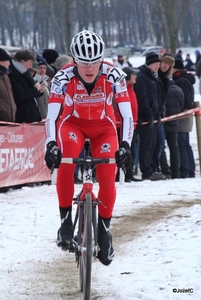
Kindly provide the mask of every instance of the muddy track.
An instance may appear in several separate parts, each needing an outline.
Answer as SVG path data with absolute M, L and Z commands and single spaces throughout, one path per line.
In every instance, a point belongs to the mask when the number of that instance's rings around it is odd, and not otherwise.
M 83 298 L 79 291 L 79 284 L 78 280 L 79 276 L 76 266 L 74 254 L 66 253 L 62 251 L 58 254 L 58 250 L 56 246 L 52 246 L 54 241 L 50 241 L 49 249 L 51 258 L 53 256 L 53 261 L 39 261 L 27 261 L 14 266 L 9 271 L 9 293 L 6 298 L 8 300 L 67 300 L 79 300 Z M 111 230 L 113 235 L 113 240 L 116 256 L 120 255 L 120 245 L 131 241 L 140 236 L 146 231 L 150 230 L 150 225 L 153 229 L 154 224 L 170 219 L 173 216 L 169 215 L 175 210 L 182 207 L 190 207 L 201 202 L 197 199 L 189 202 L 183 201 L 175 201 L 154 205 L 131 211 L 130 210 L 130 215 L 123 215 L 119 217 L 114 217 L 113 225 Z M 106 299 L 101 295 L 96 295 L 95 291 L 92 290 L 91 300 Z M 47 250 L 47 245 L 44 245 L 44 249 L 40 250 L 46 252 Z M 2 299 L 0 294 L 0 299 L 5 300 L 5 295 Z

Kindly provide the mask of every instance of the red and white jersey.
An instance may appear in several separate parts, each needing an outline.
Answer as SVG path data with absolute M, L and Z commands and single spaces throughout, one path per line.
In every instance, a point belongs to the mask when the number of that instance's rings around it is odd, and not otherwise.
M 47 119 L 57 119 L 56 110 L 59 115 L 62 105 L 62 113 L 60 117 L 60 121 L 63 122 L 71 116 L 85 120 L 100 120 L 106 118 L 108 118 L 115 123 L 115 118 L 113 106 L 113 100 L 116 103 L 125 122 L 123 138 L 130 144 L 133 136 L 133 125 L 131 108 L 129 95 L 127 89 L 125 78 L 125 73 L 120 69 L 116 68 L 111 64 L 107 62 L 103 62 L 91 94 L 89 95 L 84 85 L 75 74 L 74 70 L 76 65 L 73 63 L 67 65 L 55 75 L 52 81 L 50 90 Z M 47 142 L 55 139 L 55 133 L 53 129 L 51 131 L 51 126 L 50 124 L 48 129 L 49 135 Z

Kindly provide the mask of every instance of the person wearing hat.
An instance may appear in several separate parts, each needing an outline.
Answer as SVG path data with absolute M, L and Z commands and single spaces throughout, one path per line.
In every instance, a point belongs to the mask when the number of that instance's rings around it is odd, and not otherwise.
M 129 65 L 125 60 L 123 55 L 122 54 L 118 54 L 116 62 L 114 62 L 114 66 L 118 68 L 123 69 L 124 67 L 128 67 Z
M 49 77 L 45 74 L 47 74 L 47 62 L 45 58 L 40 55 L 37 55 L 37 62 L 38 66 L 37 71 L 34 76 L 34 79 L 38 82 L 44 86 L 44 90 L 43 94 L 39 97 L 37 99 L 39 112 L 42 120 L 45 119 L 46 119 L 47 115 L 48 104 L 49 90 Z
M 186 58 L 183 63 L 184 63 L 184 66 L 186 70 L 191 71 L 195 71 L 195 65 L 191 59 L 189 52 L 187 55 L 186 53 Z
M 46 61 L 54 70 L 55 75 L 57 71 L 55 64 L 56 60 L 59 56 L 58 52 L 54 49 L 44 49 L 42 54 L 43 58 L 45 58 Z
M 134 87 L 137 96 L 138 106 L 138 123 L 146 122 L 146 125 L 139 126 L 139 133 L 140 141 L 139 158 L 140 168 L 142 175 L 142 180 L 160 180 L 164 179 L 164 176 L 155 175 L 152 166 L 152 162 L 154 150 L 156 145 L 157 133 L 157 124 L 154 123 L 154 120 L 159 120 L 159 106 L 161 94 L 162 85 L 160 81 L 158 76 L 158 72 L 160 65 L 160 59 L 158 54 L 154 52 L 147 53 L 145 64 L 139 67 L 140 72 L 137 77 L 135 86 Z
M 16 106 L 11 85 L 10 80 L 8 76 L 9 70 L 10 61 L 10 57 L 6 51 L 4 49 L 0 48 L 0 121 L 11 122 L 15 122 Z
M 28 123 L 37 122 L 41 121 L 40 112 L 39 114 L 37 99 L 44 91 L 44 86 L 41 84 L 35 81 L 31 74 L 30 70 L 33 68 L 33 64 L 36 60 L 36 55 L 30 50 L 20 50 L 16 52 L 12 60 L 9 68 L 10 72 L 8 76 L 9 76 L 17 109 L 15 121 L 18 123 Z
M 189 117 L 179 120 L 179 127 L 178 140 L 180 155 L 180 178 L 184 178 L 195 177 L 195 164 L 194 155 L 189 141 L 190 139 L 189 132 L 193 131 L 192 130 L 193 122 L 193 115 L 190 115 Z M 189 110 L 194 107 L 194 89 L 193 85 L 195 84 L 195 76 L 185 70 L 183 64 L 179 59 L 175 59 L 175 64 L 173 68 L 173 79 L 175 82 L 175 84 L 181 88 L 184 94 L 184 106 L 183 111 Z
M 165 99 L 165 114 L 161 117 L 173 115 L 181 112 L 183 107 L 184 99 L 183 91 L 179 87 L 175 85 L 174 81 L 171 79 L 173 67 L 175 63 L 175 59 L 171 53 L 164 53 L 160 58 L 161 60 L 159 72 L 159 76 L 161 80 L 166 88 L 167 93 Z M 160 167 L 162 172 L 166 177 L 168 179 L 180 178 L 179 167 L 180 169 L 180 159 L 178 143 L 178 120 L 162 123 L 164 128 L 164 132 L 168 147 L 169 147 L 170 157 L 170 166 L 168 165 L 167 158 L 165 150 L 165 140 L 162 152 L 160 154 Z M 179 59 L 181 66 L 182 64 L 181 58 Z
M 183 61 L 183 56 L 182 58 L 183 52 L 181 49 L 179 49 L 175 57 L 175 59 L 181 59 L 179 60 Z
M 196 58 L 195 65 L 197 65 L 197 64 L 201 58 L 201 55 L 199 50 L 195 50 L 195 54 Z
M 152 164 L 152 168 L 155 173 L 155 176 L 163 177 L 164 175 L 164 181 L 166 178 L 162 171 L 161 173 L 160 158 L 163 150 L 165 146 L 165 138 L 164 125 L 165 124 L 161 123 L 161 118 L 164 118 L 166 109 L 165 105 L 170 83 L 169 79 L 172 73 L 172 70 L 175 60 L 172 54 L 166 52 L 160 56 L 160 66 L 158 72 L 158 74 L 160 85 L 159 84 L 160 90 L 160 94 L 159 101 L 158 105 L 159 109 L 158 123 L 157 130 L 157 138 L 156 145 L 154 150 Z
M 73 58 L 69 55 L 67 55 L 63 54 L 65 55 L 61 55 L 56 59 L 55 64 L 55 66 L 58 71 L 62 68 L 67 64 L 73 62 Z

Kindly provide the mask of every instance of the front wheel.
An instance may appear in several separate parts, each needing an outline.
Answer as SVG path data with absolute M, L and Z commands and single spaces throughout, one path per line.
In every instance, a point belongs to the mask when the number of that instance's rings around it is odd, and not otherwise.
M 90 298 L 91 276 L 92 254 L 92 199 L 91 194 L 87 193 L 85 197 L 84 204 L 84 229 L 82 243 L 82 248 L 80 258 L 79 268 L 80 274 L 80 286 L 81 290 L 83 293 L 83 299 L 85 300 L 89 300 Z

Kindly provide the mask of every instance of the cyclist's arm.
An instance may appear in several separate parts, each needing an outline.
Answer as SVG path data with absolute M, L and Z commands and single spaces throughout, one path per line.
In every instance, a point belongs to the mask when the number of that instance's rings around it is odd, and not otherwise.
M 61 111 L 62 107 L 61 103 L 49 103 L 48 106 L 48 111 L 46 125 L 46 144 L 50 142 L 51 141 L 56 141 L 56 131 L 57 121 Z
M 122 127 L 123 125 L 122 132 L 122 141 L 127 141 L 130 146 L 133 137 L 134 131 L 134 125 L 132 114 L 130 101 L 128 102 L 119 102 L 118 105 L 119 111 L 122 118 Z
M 117 106 L 122 119 L 122 141 L 126 141 L 130 146 L 133 137 L 134 129 L 134 123 L 132 113 L 130 100 L 125 79 L 126 73 L 124 72 L 120 69 L 113 67 L 109 70 L 109 71 L 107 75 L 107 80 L 111 82 L 113 84 L 114 96 L 114 100 Z
M 64 100 L 64 96 L 66 87 L 66 83 L 70 82 L 69 81 L 69 77 L 67 75 L 66 70 L 61 70 L 54 76 L 51 82 L 51 87 L 48 102 L 48 109 L 46 127 L 46 143 L 48 143 L 51 141 L 56 141 L 57 137 L 57 121 L 60 115 L 63 108 Z M 72 70 L 72 65 L 71 68 Z

